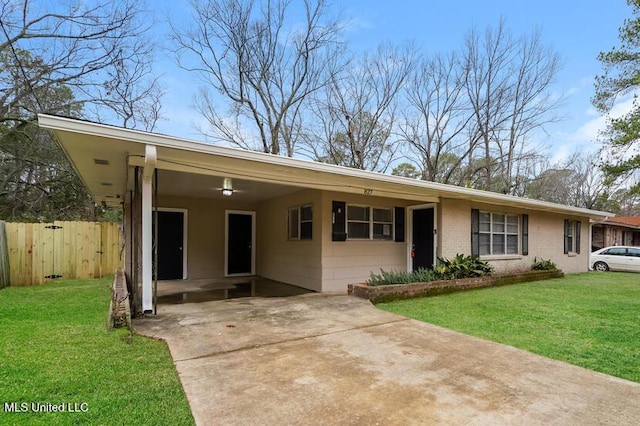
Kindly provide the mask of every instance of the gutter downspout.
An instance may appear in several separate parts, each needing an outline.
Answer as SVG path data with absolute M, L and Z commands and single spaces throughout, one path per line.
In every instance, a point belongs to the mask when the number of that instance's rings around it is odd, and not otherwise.
M 142 176 L 142 216 L 141 220 L 142 224 L 142 309 L 144 314 L 148 314 L 153 313 L 152 268 L 153 261 L 152 238 L 152 188 L 153 178 L 157 162 L 157 151 L 155 145 L 146 145 L 144 165 Z

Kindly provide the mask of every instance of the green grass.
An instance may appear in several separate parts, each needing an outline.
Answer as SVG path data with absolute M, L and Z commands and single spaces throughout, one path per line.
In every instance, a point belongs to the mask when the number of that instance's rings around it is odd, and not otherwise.
M 548 357 L 640 383 L 640 274 L 624 273 L 598 273 L 592 272 L 567 276 L 559 279 L 476 290 L 428 298 L 415 299 L 377 304 L 379 308 L 485 339 L 506 344 Z
M 162 342 L 130 334 L 124 330 L 106 331 L 106 324 L 112 278 L 91 280 L 62 281 L 35 287 L 11 287 L 0 290 L 0 424 L 36 424 L 49 425 L 84 424 L 105 425 L 124 424 L 185 425 L 194 423 L 189 407 L 166 344 Z M 68 403 L 87 410 L 74 413 L 7 413 L 5 402 L 55 404 Z

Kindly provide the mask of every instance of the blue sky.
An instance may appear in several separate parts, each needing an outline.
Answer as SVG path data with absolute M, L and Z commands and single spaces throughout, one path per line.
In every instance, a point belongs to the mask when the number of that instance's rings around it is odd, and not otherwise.
M 333 0 L 335 4 L 351 22 L 347 38 L 354 51 L 372 49 L 382 42 L 401 43 L 405 41 L 415 41 L 427 55 L 436 52 L 449 52 L 462 46 L 466 34 L 472 28 L 483 30 L 488 26 L 496 26 L 501 18 L 506 19 L 506 27 L 516 36 L 540 30 L 543 41 L 559 54 L 563 64 L 554 89 L 566 99 L 559 113 L 565 120 L 547 127 L 548 135 L 540 135 L 540 142 L 549 145 L 554 159 L 562 159 L 577 149 L 590 149 L 596 146 L 594 142 L 604 120 L 591 107 L 590 99 L 593 94 L 594 77 L 603 70 L 596 58 L 599 52 L 618 45 L 618 29 L 626 18 L 631 17 L 631 10 L 624 0 L 490 0 L 486 1 L 458 0 L 385 0 Z M 198 140 L 204 139 L 193 127 L 203 121 L 190 106 L 198 86 L 197 77 L 179 70 L 168 58 L 161 63 L 166 94 L 162 114 L 166 118 L 157 125 L 157 132 Z M 172 17 L 182 19 L 189 3 L 185 0 L 167 0 L 164 8 L 158 9 L 158 20 L 162 22 L 167 11 Z

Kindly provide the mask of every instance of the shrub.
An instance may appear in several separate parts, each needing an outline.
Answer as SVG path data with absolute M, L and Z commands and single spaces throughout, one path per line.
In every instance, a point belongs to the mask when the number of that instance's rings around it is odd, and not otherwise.
M 381 269 L 379 274 L 375 274 L 372 272 L 368 281 L 366 282 L 371 285 L 398 284 L 407 283 L 411 282 L 411 273 L 406 272 L 394 271 L 385 271 Z
M 469 278 L 489 275 L 493 273 L 493 267 L 486 262 L 472 256 L 465 256 L 459 253 L 451 260 L 444 258 L 438 258 L 438 264 L 432 269 L 427 269 L 421 268 L 412 272 L 388 271 L 380 270 L 380 274 L 371 273 L 370 277 L 367 281 L 367 284 L 372 286 L 394 284 L 402 284 L 416 282 L 428 282 L 438 280 L 443 280 Z
M 556 264 L 550 260 L 540 259 L 534 258 L 534 262 L 532 266 L 532 270 L 548 271 L 549 270 L 556 270 L 557 268 Z
M 462 254 L 457 254 L 453 259 L 449 260 L 445 258 L 438 258 L 439 264 L 433 269 L 437 272 L 441 279 L 456 279 L 478 277 L 489 275 L 493 273 L 494 271 L 493 267 L 486 262 L 474 256 L 465 256 Z

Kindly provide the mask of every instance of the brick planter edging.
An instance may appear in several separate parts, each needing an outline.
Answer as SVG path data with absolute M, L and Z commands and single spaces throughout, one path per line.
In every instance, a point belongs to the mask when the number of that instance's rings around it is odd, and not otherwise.
M 112 295 L 109 310 L 107 326 L 108 329 L 126 327 L 131 330 L 131 313 L 129 299 L 129 293 L 127 288 L 125 275 L 123 269 L 119 269 L 115 272 L 112 290 Z
M 374 303 L 386 302 L 396 300 L 437 295 L 478 288 L 489 287 L 556 278 L 564 276 L 563 272 L 558 270 L 550 271 L 526 271 L 510 274 L 453 280 L 444 280 L 429 282 L 419 282 L 413 283 L 370 286 L 365 283 L 348 285 L 348 294 L 367 299 Z

